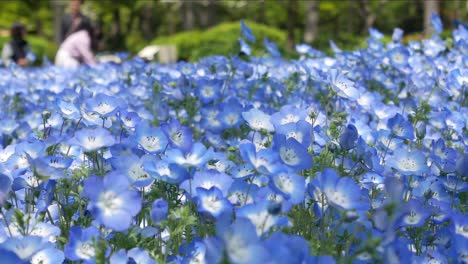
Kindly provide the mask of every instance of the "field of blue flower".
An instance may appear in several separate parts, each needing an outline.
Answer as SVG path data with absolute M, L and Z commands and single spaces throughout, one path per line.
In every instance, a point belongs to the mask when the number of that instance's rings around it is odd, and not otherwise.
M 283 60 L 274 43 L 264 40 L 265 50 L 271 55 L 264 58 L 249 57 L 249 43 L 257 41 L 246 24 L 242 24 L 241 57 L 207 57 L 198 62 L 162 65 L 131 59 L 119 64 L 110 64 L 66 70 L 50 66 L 34 69 L 0 68 L 0 143 L 0 263 L 383 263 L 468 263 L 468 157 L 467 138 L 468 30 L 462 26 L 453 31 L 453 38 L 444 41 L 439 37 L 442 27 L 436 15 L 432 22 L 436 33 L 429 39 L 402 44 L 402 30 L 395 29 L 391 42 L 383 44 L 379 31 L 371 30 L 366 49 L 346 52 L 333 45 L 335 55 L 329 56 L 306 45 L 298 45 L 299 60 Z

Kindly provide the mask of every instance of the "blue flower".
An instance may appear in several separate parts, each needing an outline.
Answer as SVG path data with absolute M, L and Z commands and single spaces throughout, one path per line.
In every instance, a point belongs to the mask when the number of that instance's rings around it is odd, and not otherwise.
M 358 89 L 356 87 L 355 82 L 352 81 L 338 70 L 336 69 L 331 69 L 328 76 L 328 80 L 333 89 L 337 94 L 338 96 L 351 100 L 356 100 L 360 97 L 360 93 Z
M 85 110 L 89 113 L 94 113 L 98 114 L 101 118 L 105 118 L 109 117 L 113 115 L 118 111 L 122 109 L 122 110 L 127 108 L 125 101 L 118 97 L 114 96 L 109 96 L 105 94 L 98 94 L 92 98 L 85 100 Z
M 255 38 L 253 34 L 251 29 L 247 26 L 243 20 L 240 21 L 241 25 L 241 32 L 244 37 L 250 41 L 254 43 L 255 42 Z
M 168 214 L 169 207 L 167 202 L 163 199 L 161 197 L 153 202 L 151 210 L 151 218 L 153 222 L 154 223 L 158 224 L 159 223 L 167 218 Z
M 198 97 L 201 101 L 202 103 L 207 104 L 212 102 L 216 100 L 220 97 L 222 88 L 224 84 L 224 81 L 220 79 L 210 78 L 212 79 L 206 78 L 200 78 L 196 83 L 196 93 Z
M 105 175 L 103 179 L 95 176 L 92 176 L 85 181 L 82 195 L 90 199 L 89 208 L 98 221 L 107 227 L 119 231 L 127 230 L 133 222 L 133 217 L 141 210 L 141 198 L 138 192 L 133 190 L 129 189 L 129 182 L 126 176 L 117 172 L 112 172 Z
M 200 187 L 196 188 L 197 198 L 196 196 L 197 210 L 200 212 L 205 212 L 211 215 L 216 218 L 220 217 L 222 214 L 232 209 L 231 203 L 225 197 L 221 191 L 215 185 L 208 190 Z
M 131 184 L 139 188 L 147 187 L 149 185 L 154 181 L 154 178 L 150 177 L 149 173 L 145 171 L 144 166 L 145 162 L 151 162 L 157 158 L 149 154 L 143 155 L 140 159 L 137 155 L 131 154 L 127 155 L 123 155 L 115 157 L 117 158 L 112 158 L 111 163 L 116 169 L 126 175 L 130 181 L 130 185 Z
M 341 210 L 367 210 L 369 207 L 369 203 L 368 198 L 363 196 L 359 187 L 351 177 L 340 177 L 335 170 L 326 168 L 318 176 L 309 183 L 308 189 L 309 195 L 317 201 L 321 203 L 320 207 L 326 207 L 328 203 L 332 206 Z M 327 204 L 322 202 L 322 194 L 325 196 Z
M 69 238 L 68 242 L 65 246 L 64 250 L 65 256 L 68 260 L 75 261 L 83 260 L 87 263 L 93 263 L 96 255 L 96 243 L 99 238 L 99 231 L 94 227 L 82 228 L 78 226 L 72 226 L 70 229 Z
M 180 188 L 183 189 L 194 197 L 198 195 L 197 190 L 199 187 L 207 190 L 213 187 L 217 187 L 217 189 L 221 191 L 224 196 L 227 196 L 230 187 L 233 181 L 231 177 L 224 173 L 220 173 L 214 170 L 203 170 L 195 172 L 193 179 L 189 179 L 185 180 L 181 185 L 180 183 Z
M 265 36 L 264 41 L 265 48 L 270 55 L 274 58 L 280 58 L 281 56 L 280 52 L 279 52 L 277 47 L 275 43 L 268 40 Z
M 150 160 L 145 162 L 143 165 L 144 169 L 154 178 L 163 181 L 174 184 L 178 184 L 182 182 L 189 177 L 189 173 L 182 166 L 172 163 L 170 163 L 164 160 Z
M 356 140 L 358 139 L 358 132 L 355 126 L 351 124 L 348 124 L 342 131 L 340 137 L 339 142 L 342 148 L 346 150 L 348 150 L 354 148 L 356 144 Z
M 246 112 L 242 112 L 242 116 L 246 121 L 250 127 L 252 129 L 257 131 L 264 130 L 269 131 L 267 132 L 272 132 L 274 131 L 274 127 L 270 120 L 270 116 L 266 114 L 262 111 L 255 108 L 253 108 Z
M 247 219 L 243 218 L 238 218 L 230 225 L 222 224 L 224 225 L 218 224 L 217 229 L 217 233 L 221 238 L 225 245 L 226 252 L 231 263 L 266 263 L 269 258 L 269 253 L 261 242 L 257 234 L 255 226 Z
M 413 140 L 414 138 L 414 129 L 412 123 L 406 120 L 405 119 L 401 114 L 397 113 L 394 117 L 390 118 L 387 123 L 388 128 L 391 130 L 391 135 L 395 137 L 400 139 L 404 139 Z
M 443 30 L 443 27 L 442 22 L 439 16 L 434 11 L 431 15 L 431 17 L 430 21 L 433 28 L 437 34 L 441 34 Z
M 93 129 L 85 128 L 80 130 L 76 132 L 74 138 L 69 142 L 73 145 L 77 145 L 83 148 L 84 151 L 94 151 L 100 149 L 104 147 L 109 147 L 114 145 L 115 141 L 114 137 L 107 129 L 98 127 Z
M 193 135 L 190 129 L 186 127 L 181 125 L 179 121 L 175 119 L 171 119 L 169 123 L 162 124 L 161 127 L 166 134 L 169 140 L 170 145 L 174 147 L 178 148 L 185 152 L 190 150 L 192 146 L 193 142 Z
M 312 168 L 312 156 L 308 152 L 307 148 L 302 145 L 295 139 L 291 137 L 286 140 L 286 136 L 280 134 L 276 134 L 273 141 L 274 143 L 274 149 L 278 151 L 281 161 L 296 172 L 306 169 Z
M 278 192 L 291 202 L 291 203 L 296 204 L 302 203 L 304 201 L 305 187 L 305 180 L 302 176 L 292 173 L 286 171 L 282 171 L 271 175 L 270 185 L 274 190 Z
M 251 48 L 250 47 L 243 39 L 239 38 L 238 40 L 240 45 L 240 52 L 248 56 L 250 56 L 251 52 Z
M 0 173 L 0 207 L 3 206 L 4 202 L 7 200 L 9 192 L 10 192 L 11 188 L 12 182 L 11 178 L 5 175 Z
M 257 236 L 261 236 L 268 233 L 271 228 L 284 226 L 287 222 L 287 218 L 276 215 L 271 214 L 270 208 L 272 201 L 265 200 L 255 204 L 249 204 L 245 205 L 237 210 L 236 216 L 240 218 L 242 217 L 250 220 L 254 224 Z
M 431 211 L 424 207 L 419 200 L 412 199 L 401 208 L 399 220 L 397 222 L 399 226 L 422 226 L 425 222 L 426 218 L 431 215 Z
M 168 144 L 168 140 L 161 128 L 154 128 L 144 123 L 137 125 L 136 130 L 134 137 L 135 141 L 146 151 L 152 154 L 164 152 L 163 151 L 167 148 Z
M 280 166 L 277 162 L 280 158 L 278 152 L 274 151 L 271 149 L 262 149 L 257 152 L 255 145 L 246 141 L 244 141 L 239 144 L 239 149 L 241 157 L 247 162 L 254 167 L 257 171 L 261 173 L 268 174 L 273 173 L 278 170 Z
M 0 248 L 8 250 L 14 253 L 23 261 L 30 261 L 35 254 L 44 249 L 50 244 L 43 241 L 41 237 L 33 236 L 26 236 L 24 237 L 11 237 L 1 244 L 0 243 Z
M 170 163 L 174 163 L 184 167 L 191 167 L 193 166 L 198 167 L 202 167 L 206 162 L 212 158 L 214 153 L 211 147 L 207 149 L 202 143 L 197 142 L 192 145 L 192 147 L 189 151 L 184 153 L 178 149 L 169 149 L 166 153 L 164 159 Z
M 401 173 L 405 175 L 418 174 L 422 174 L 427 173 L 429 169 L 426 163 L 426 158 L 422 152 L 418 150 L 409 151 L 405 148 L 399 148 L 394 151 L 393 155 L 389 158 L 387 162 L 388 166 L 395 169 Z

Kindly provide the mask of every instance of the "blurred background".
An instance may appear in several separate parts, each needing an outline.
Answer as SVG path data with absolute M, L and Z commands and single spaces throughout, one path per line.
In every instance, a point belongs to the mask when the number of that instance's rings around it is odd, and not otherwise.
M 430 33 L 428 28 L 430 12 L 439 12 L 443 22 L 446 36 L 450 36 L 450 31 L 459 23 L 466 23 L 468 16 L 468 0 L 338 0 L 332 1 L 318 0 L 314 1 L 296 0 L 114 0 L 86 0 L 82 7 L 82 13 L 88 16 L 103 31 L 103 44 L 100 48 L 100 52 L 129 52 L 134 54 L 149 44 L 170 44 L 176 46 L 178 59 L 193 61 L 208 55 L 226 55 L 230 54 L 240 35 L 239 19 L 244 19 L 247 25 L 251 28 L 259 41 L 255 45 L 262 46 L 264 36 L 276 43 L 281 51 L 287 55 L 299 43 L 309 43 L 315 48 L 325 51 L 329 51 L 329 40 L 333 40 L 341 49 L 348 50 L 364 46 L 370 27 L 378 29 L 389 39 L 395 26 L 403 29 L 405 33 L 404 41 L 421 39 Z M 36 55 L 53 58 L 57 49 L 57 35 L 62 17 L 67 12 L 68 0 L 11 0 L 0 2 L 0 46 L 8 39 L 9 29 L 13 22 L 19 21 L 27 25 L 27 39 Z

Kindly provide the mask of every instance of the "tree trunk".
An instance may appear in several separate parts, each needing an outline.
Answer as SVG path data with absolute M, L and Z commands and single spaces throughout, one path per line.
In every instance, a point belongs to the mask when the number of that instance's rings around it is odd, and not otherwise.
M 423 0 L 424 6 L 424 31 L 426 36 L 430 36 L 435 31 L 432 29 L 431 22 L 431 15 L 433 12 L 439 14 L 439 1 L 437 0 L 425 0 L 424 2 Z
M 295 31 L 294 33 L 295 27 L 295 22 L 297 15 L 296 16 L 297 4 L 297 0 L 288 0 L 287 5 L 287 14 L 288 18 L 287 25 L 287 30 L 288 34 L 287 39 L 287 48 L 288 50 L 292 50 L 294 49 L 295 39 Z
M 149 40 L 153 37 L 152 20 L 153 8 L 152 4 L 145 4 L 142 9 L 141 17 L 142 21 L 142 29 L 143 37 L 145 40 Z
M 51 0 L 50 3 L 52 6 L 53 11 L 54 15 L 54 39 L 56 44 L 59 45 L 61 41 L 60 37 L 60 33 L 62 29 L 62 20 L 64 13 L 64 7 L 65 9 L 63 2 L 56 0 Z
M 183 24 L 184 30 L 192 30 L 194 27 L 194 17 L 193 2 L 189 0 L 185 0 L 183 6 Z
M 306 8 L 306 19 L 305 24 L 304 41 L 308 43 L 309 43 L 313 42 L 316 38 L 318 33 L 319 11 L 319 0 L 310 0 L 305 2 Z

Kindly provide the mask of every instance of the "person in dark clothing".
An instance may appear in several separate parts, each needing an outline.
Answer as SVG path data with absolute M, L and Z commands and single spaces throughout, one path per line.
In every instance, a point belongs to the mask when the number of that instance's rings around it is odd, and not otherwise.
M 60 44 L 70 35 L 81 29 L 85 28 L 92 35 L 92 27 L 91 20 L 86 16 L 81 13 L 81 6 L 84 2 L 84 0 L 70 0 L 69 9 L 70 13 L 65 15 L 62 20 L 61 26 L 60 39 Z
M 28 65 L 28 63 L 32 62 L 32 53 L 29 47 L 28 43 L 25 39 L 26 30 L 25 26 L 21 23 L 15 22 L 11 28 L 10 33 L 12 40 L 8 42 L 3 46 L 2 53 L 2 59 L 4 64 L 7 65 L 11 64 L 13 62 L 20 66 L 24 66 Z

